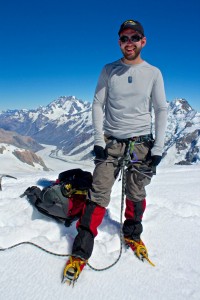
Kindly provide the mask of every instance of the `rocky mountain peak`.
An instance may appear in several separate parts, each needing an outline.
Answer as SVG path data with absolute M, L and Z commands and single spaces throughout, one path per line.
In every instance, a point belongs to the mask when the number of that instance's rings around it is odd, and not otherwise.
M 74 96 L 61 96 L 45 107 L 40 107 L 34 110 L 17 110 L 0 113 L 0 128 L 15 131 L 23 135 L 28 135 L 32 137 L 38 142 L 43 144 L 56 145 L 57 149 L 55 155 L 62 155 L 77 159 L 84 159 L 88 158 L 93 147 L 92 106 L 91 104 L 78 99 Z M 185 98 L 176 99 L 169 103 L 168 110 L 168 120 L 165 144 L 165 157 L 164 161 L 167 163 L 195 163 L 200 161 L 200 113 L 196 112 L 189 104 Z
M 171 102 L 170 103 L 170 108 L 174 114 L 181 114 L 179 115 L 183 114 L 183 115 L 187 114 L 192 111 L 193 111 L 192 107 L 189 104 L 186 99 L 176 99 Z

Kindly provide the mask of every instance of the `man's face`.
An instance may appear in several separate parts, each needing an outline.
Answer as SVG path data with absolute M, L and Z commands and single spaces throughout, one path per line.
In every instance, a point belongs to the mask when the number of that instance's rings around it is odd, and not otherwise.
M 137 32 L 132 29 L 126 29 L 120 33 L 119 44 L 122 52 L 125 58 L 125 59 L 130 60 L 128 61 L 134 60 L 139 56 L 142 49 L 145 46 L 146 42 L 146 38 L 141 35 L 141 34 Z

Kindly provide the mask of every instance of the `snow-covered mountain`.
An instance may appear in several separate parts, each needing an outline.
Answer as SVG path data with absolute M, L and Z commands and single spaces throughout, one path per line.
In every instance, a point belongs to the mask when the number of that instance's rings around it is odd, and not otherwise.
M 13 170 L 16 165 L 19 169 L 28 170 L 34 169 L 37 170 L 43 170 L 48 171 L 49 169 L 45 164 L 40 156 L 35 153 L 45 148 L 42 146 L 29 136 L 23 136 L 17 133 L 12 131 L 8 131 L 0 128 L 0 149 L 1 169 L 2 172 L 2 162 L 6 163 L 7 166 L 13 166 Z
M 193 163 L 200 162 L 200 113 L 194 110 L 185 99 L 176 99 L 169 104 L 168 113 L 168 120 L 166 136 L 165 145 L 165 158 L 162 163 L 169 164 L 188 164 Z
M 15 132 L 2 129 L 1 127 L 0 129 L 0 143 L 5 143 L 10 145 L 10 144 L 14 146 L 35 152 L 36 152 L 44 148 L 43 146 L 42 146 L 38 143 L 32 138 L 28 136 L 23 136 Z
M 7 169 L 9 169 L 21 171 L 33 171 L 33 170 L 37 171 L 39 170 L 48 171 L 50 170 L 45 164 L 42 158 L 33 152 L 29 150 L 21 148 L 18 148 L 10 144 L 11 145 L 8 144 L 0 143 L 0 152 L 1 168 L 1 172 L 6 172 Z M 7 166 L 6 167 L 3 171 L 3 165 Z
M 0 113 L 0 128 L 15 131 L 21 134 L 30 136 L 40 143 L 44 144 L 55 145 L 58 149 L 51 155 L 68 156 L 83 160 L 90 157 L 90 153 L 93 147 L 93 134 L 91 112 L 91 103 L 81 101 L 73 96 L 68 97 L 62 96 L 45 107 L 40 107 L 34 110 L 10 110 Z M 195 163 L 200 161 L 200 114 L 194 110 L 185 99 L 176 99 L 169 104 L 167 132 L 165 146 L 165 157 L 162 164 L 186 164 Z
M 31 136 L 33 138 L 39 143 L 51 145 L 56 145 L 59 151 L 61 149 L 63 154 L 72 155 L 83 152 L 88 147 L 92 148 L 93 138 L 91 115 L 91 104 L 77 99 L 73 96 L 68 97 L 61 97 L 51 103 L 45 107 L 40 107 L 34 110 L 10 110 L 0 113 L 0 128 L 17 132 L 23 135 Z M 91 151 L 89 149 L 87 153 Z

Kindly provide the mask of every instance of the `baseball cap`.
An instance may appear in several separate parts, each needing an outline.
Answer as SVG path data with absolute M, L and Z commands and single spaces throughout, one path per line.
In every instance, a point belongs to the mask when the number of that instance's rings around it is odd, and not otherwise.
M 144 31 L 143 27 L 140 22 L 133 20 L 126 20 L 125 23 L 124 21 L 120 27 L 118 34 L 120 35 L 120 33 L 124 30 L 128 28 L 132 29 L 140 33 L 144 36 Z

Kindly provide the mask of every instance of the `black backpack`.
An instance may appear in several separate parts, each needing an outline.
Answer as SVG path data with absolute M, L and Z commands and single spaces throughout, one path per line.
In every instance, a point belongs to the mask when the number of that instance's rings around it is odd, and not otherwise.
M 65 223 L 66 227 L 70 225 L 68 221 L 69 221 L 67 216 L 68 212 L 69 201 L 69 197 L 75 194 L 84 194 L 86 199 L 88 191 L 92 185 L 92 176 L 90 172 L 84 171 L 80 169 L 70 169 L 72 170 L 65 171 L 59 174 L 58 179 L 53 185 L 46 187 L 41 190 L 39 187 L 35 186 L 29 187 L 24 193 L 21 197 L 26 195 L 30 203 L 36 207 L 40 212 L 46 215 L 64 223 Z

